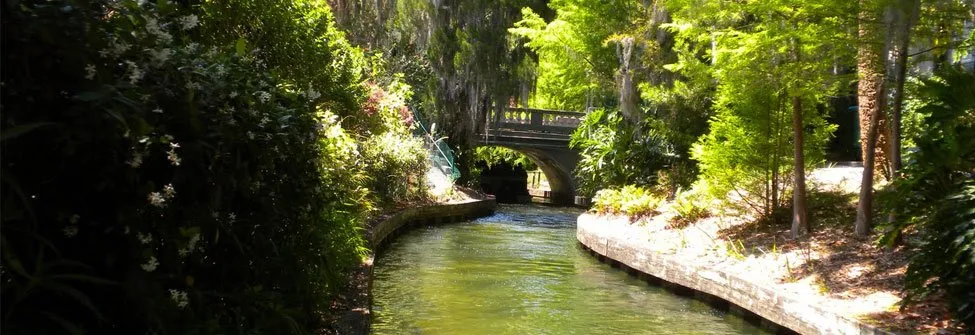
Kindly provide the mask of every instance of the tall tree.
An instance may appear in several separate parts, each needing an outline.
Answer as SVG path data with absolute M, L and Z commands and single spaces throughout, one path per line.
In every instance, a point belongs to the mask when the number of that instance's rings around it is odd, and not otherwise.
M 697 41 L 697 47 L 705 53 L 709 47 L 712 58 L 711 72 L 718 83 L 716 94 L 716 116 L 710 120 L 710 132 L 701 138 L 692 153 L 700 163 L 703 178 L 707 183 L 709 194 L 719 199 L 729 198 L 729 191 L 735 200 L 728 205 L 750 207 L 758 217 L 768 220 L 786 220 L 776 214 L 778 208 L 787 206 L 788 200 L 782 195 L 793 189 L 793 216 L 794 232 L 797 237 L 808 230 L 805 200 L 805 169 L 822 158 L 823 148 L 834 127 L 825 123 L 817 106 L 825 103 L 843 81 L 830 73 L 835 61 L 848 61 L 850 54 L 843 44 L 848 40 L 843 17 L 837 14 L 845 11 L 847 3 L 838 1 L 800 1 L 780 0 L 742 3 L 712 3 L 710 7 L 701 8 L 692 2 L 685 7 L 671 8 L 679 38 Z M 695 66 L 689 62 L 679 66 Z
M 858 103 L 861 128 L 866 130 L 861 136 L 861 145 L 863 149 L 863 170 L 855 230 L 857 236 L 866 236 L 870 233 L 873 215 L 872 210 L 875 159 L 879 156 L 884 156 L 877 149 L 883 145 L 878 145 L 878 139 L 885 112 L 886 92 L 886 68 L 884 58 L 886 47 L 884 29 L 880 13 L 884 7 L 876 0 L 859 0 L 858 35 L 859 39 L 857 57 L 858 89 Z
M 809 226 L 807 214 L 807 208 L 804 155 L 803 121 L 802 98 L 797 94 L 793 94 L 792 101 L 792 107 L 794 154 L 794 170 L 793 211 L 791 231 L 792 238 L 797 238 L 809 232 Z M 798 41 L 793 38 L 793 58 L 796 63 L 800 62 Z
M 920 7 L 920 0 L 899 0 L 895 6 L 893 25 L 894 41 L 893 49 L 890 56 L 893 60 L 893 68 L 892 75 L 894 83 L 890 97 L 892 101 L 890 112 L 890 150 L 890 165 L 891 179 L 895 180 L 899 178 L 902 164 L 901 144 L 902 140 L 901 124 L 904 101 L 904 89 L 907 71 L 908 51 L 911 39 L 911 31 L 916 22 Z M 888 218 L 888 223 L 894 223 L 897 219 L 896 210 L 891 208 Z M 900 239 L 895 239 L 895 243 L 900 243 Z

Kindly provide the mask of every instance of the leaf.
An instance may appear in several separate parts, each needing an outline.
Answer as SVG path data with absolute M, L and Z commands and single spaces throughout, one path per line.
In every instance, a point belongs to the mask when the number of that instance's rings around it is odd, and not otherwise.
M 236 54 L 238 57 L 242 57 L 245 55 L 246 51 L 246 40 L 242 37 L 237 40 L 235 44 Z
M 100 100 L 104 97 L 105 93 L 101 92 L 93 91 L 88 91 L 74 96 L 75 99 L 88 102 Z
M 97 277 L 79 274 L 64 274 L 60 275 L 54 275 L 47 277 L 53 280 L 57 279 L 61 279 L 77 281 L 85 282 L 94 284 L 107 285 L 118 285 L 118 283 Z
M 38 128 L 49 126 L 56 125 L 56 123 L 50 122 L 37 122 L 28 124 L 16 126 L 3 130 L 0 136 L 0 142 L 15 138 L 22 135 L 30 132 Z
M 92 302 L 89 297 L 82 292 L 72 287 L 49 281 L 45 281 L 41 285 L 55 292 L 61 293 L 71 298 L 86 308 L 100 320 L 105 319 Z
M 44 316 L 58 324 L 64 330 L 71 334 L 85 334 L 84 330 L 77 325 L 60 317 L 53 313 L 44 311 L 40 313 L 44 315 Z

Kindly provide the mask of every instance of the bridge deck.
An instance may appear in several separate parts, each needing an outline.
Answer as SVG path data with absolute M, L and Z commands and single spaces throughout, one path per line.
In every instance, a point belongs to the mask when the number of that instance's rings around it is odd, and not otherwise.
M 581 122 L 585 114 L 576 112 L 522 108 L 508 108 L 501 112 L 492 112 L 490 116 L 492 123 L 479 138 L 481 143 L 514 144 L 560 148 L 567 148 L 571 135 Z

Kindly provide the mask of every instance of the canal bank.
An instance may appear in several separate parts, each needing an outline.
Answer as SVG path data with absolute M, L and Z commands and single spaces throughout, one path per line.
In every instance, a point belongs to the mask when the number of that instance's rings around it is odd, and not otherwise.
M 749 317 L 749 312 L 763 319 L 763 325 L 780 327 L 779 332 L 795 331 L 804 334 L 892 334 L 848 316 L 835 313 L 832 309 L 791 292 L 780 290 L 748 280 L 705 263 L 698 264 L 693 260 L 654 251 L 653 241 L 646 236 L 647 232 L 625 218 L 601 216 L 586 213 L 578 217 L 576 238 L 585 247 L 597 255 L 600 259 L 626 268 L 681 291 L 688 291 L 700 299 L 716 305 L 728 304 L 730 310 Z
M 340 316 L 327 322 L 327 328 L 321 331 L 326 334 L 369 334 L 372 321 L 372 283 L 375 256 L 388 241 L 412 227 L 450 223 L 473 219 L 493 213 L 498 204 L 492 196 L 481 199 L 469 199 L 457 202 L 426 205 L 407 208 L 381 220 L 367 228 L 365 233 L 370 250 L 365 260 L 350 274 L 349 285 L 339 299 L 338 307 L 334 306 L 331 314 Z

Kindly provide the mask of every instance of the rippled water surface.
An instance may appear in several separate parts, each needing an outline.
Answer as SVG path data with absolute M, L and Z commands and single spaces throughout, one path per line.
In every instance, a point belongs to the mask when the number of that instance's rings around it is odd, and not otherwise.
M 393 240 L 377 258 L 373 288 L 374 304 L 373 334 L 764 334 L 761 330 L 739 318 L 692 299 L 679 297 L 661 288 L 652 286 L 599 262 L 579 247 L 575 237 L 575 219 L 580 210 L 512 205 L 499 207 L 495 215 L 470 222 L 415 229 Z

